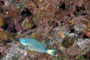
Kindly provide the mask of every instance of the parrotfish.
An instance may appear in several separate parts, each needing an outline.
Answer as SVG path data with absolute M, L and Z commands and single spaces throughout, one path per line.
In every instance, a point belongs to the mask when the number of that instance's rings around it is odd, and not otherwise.
M 22 44 L 27 48 L 32 51 L 35 51 L 43 53 L 47 53 L 53 56 L 55 56 L 54 53 L 55 52 L 57 52 L 57 50 L 47 49 L 38 41 L 33 38 L 21 38 L 19 39 Z

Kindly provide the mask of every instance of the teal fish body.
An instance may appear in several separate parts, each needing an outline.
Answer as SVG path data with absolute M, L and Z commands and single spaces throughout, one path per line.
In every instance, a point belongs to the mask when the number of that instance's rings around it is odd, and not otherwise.
M 21 39 L 24 43 L 22 44 L 28 47 L 27 48 L 31 50 L 32 51 L 36 51 L 45 53 L 46 52 L 46 48 L 39 42 L 36 40 L 32 38 L 20 38 L 20 41 Z M 25 44 L 26 44 L 27 45 L 25 45 Z
M 20 42 L 30 50 L 33 51 L 37 51 L 43 53 L 48 53 L 54 56 L 56 56 L 52 53 L 56 51 L 57 50 L 46 49 L 41 43 L 36 40 L 32 38 L 20 38 L 20 40 L 19 38 Z

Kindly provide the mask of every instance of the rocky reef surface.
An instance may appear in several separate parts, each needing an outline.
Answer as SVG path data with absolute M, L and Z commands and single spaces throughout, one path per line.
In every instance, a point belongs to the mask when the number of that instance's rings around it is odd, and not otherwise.
M 90 0 L 0 0 L 0 60 L 89 60 L 90 58 Z M 55 52 L 56 57 L 51 56 L 51 55 L 34 51 L 31 51 L 27 49 L 20 43 L 19 38 L 23 38 L 26 37 L 33 38 L 42 43 L 45 47 L 49 49 L 54 49 L 59 51 L 56 54 Z

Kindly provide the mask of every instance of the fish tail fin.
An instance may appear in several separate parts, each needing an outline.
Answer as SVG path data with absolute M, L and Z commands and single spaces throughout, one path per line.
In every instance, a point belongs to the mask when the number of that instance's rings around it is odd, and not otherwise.
M 51 55 L 54 56 L 55 56 L 54 53 L 55 52 L 57 52 L 57 50 L 47 49 L 46 52 Z

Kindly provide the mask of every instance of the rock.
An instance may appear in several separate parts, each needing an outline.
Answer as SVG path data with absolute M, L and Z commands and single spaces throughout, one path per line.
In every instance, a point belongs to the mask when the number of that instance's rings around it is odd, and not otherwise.
M 67 48 L 71 47 L 74 43 L 74 39 L 70 37 L 67 37 L 63 39 L 62 46 L 65 46 L 63 47 Z
M 38 33 L 34 33 L 30 36 L 28 37 L 33 38 L 39 41 L 40 43 L 42 40 L 41 35 Z
M 20 48 L 19 45 L 20 44 L 14 44 L 7 50 L 9 50 L 7 54 L 6 53 L 6 57 L 5 55 L 2 60 L 23 60 L 24 59 L 25 60 L 25 55 L 26 57 L 27 52 L 25 52 L 25 50 Z
M 3 26 L 3 19 L 4 18 L 0 17 L 0 26 Z
M 0 31 L 0 39 L 3 40 L 8 40 L 9 36 L 7 32 L 6 33 L 3 29 L 1 30 Z
M 5 4 L 4 1 L 0 1 L 0 5 L 4 5 Z
M 57 35 L 61 38 L 65 38 L 65 34 L 63 32 L 59 31 L 58 30 Z
M 5 31 L 6 30 L 1 29 L 0 32 L 0 39 L 6 41 L 10 39 L 11 40 L 15 39 L 14 38 L 14 35 Z

